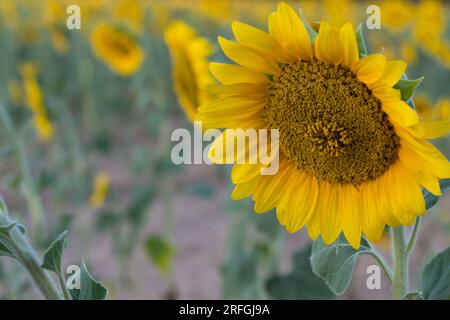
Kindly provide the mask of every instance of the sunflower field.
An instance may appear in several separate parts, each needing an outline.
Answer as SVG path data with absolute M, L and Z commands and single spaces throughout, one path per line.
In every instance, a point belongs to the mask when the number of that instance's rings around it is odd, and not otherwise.
M 100 300 L 247 299 L 371 299 L 450 300 L 450 195 L 450 136 L 450 3 L 443 0 L 297 0 L 0 0 L 0 299 Z M 229 138 L 228 131 L 250 143 L 244 146 Z M 241 162 L 254 153 L 258 159 L 253 163 Z M 251 143 L 250 130 L 257 132 L 258 143 Z M 271 133 L 261 145 L 261 132 Z M 269 164 L 259 160 L 265 150 Z M 275 173 L 263 173 L 275 163 Z

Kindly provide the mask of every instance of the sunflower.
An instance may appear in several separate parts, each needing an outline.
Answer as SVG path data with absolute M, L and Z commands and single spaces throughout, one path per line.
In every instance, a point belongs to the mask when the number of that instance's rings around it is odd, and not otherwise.
M 197 113 L 197 106 L 210 100 L 211 95 L 203 89 L 215 83 L 215 82 L 208 69 L 208 57 L 213 53 L 213 48 L 209 41 L 205 38 L 198 36 L 194 29 L 182 21 L 175 21 L 168 26 L 165 32 L 165 40 L 169 48 L 173 64 L 172 75 L 175 90 L 180 104 L 189 119 L 193 121 Z
M 234 164 L 231 177 L 235 186 L 231 197 L 236 200 L 252 196 L 256 213 L 263 213 L 275 208 L 279 222 L 292 234 L 305 226 L 310 237 L 315 240 L 320 234 L 325 244 L 332 244 L 342 232 L 353 248 L 359 248 L 362 233 L 372 242 L 379 242 L 385 226 L 411 225 L 416 217 L 425 213 L 425 205 L 421 186 L 437 196 L 441 194 L 439 178 L 450 178 L 450 163 L 431 143 L 424 140 L 446 134 L 450 128 L 448 123 L 420 122 L 418 114 L 401 99 L 401 94 L 394 86 L 405 72 L 406 63 L 398 60 L 388 61 L 381 53 L 360 57 L 355 33 L 351 24 L 347 23 L 339 29 L 332 28 L 327 22 L 320 22 L 319 31 L 312 44 L 306 27 L 292 8 L 281 2 L 268 21 L 268 33 L 242 23 L 234 22 L 232 28 L 237 43 L 220 37 L 218 41 L 224 53 L 238 64 L 210 63 L 210 71 L 223 84 L 214 91 L 222 93 L 218 99 L 199 107 L 197 120 L 202 121 L 204 127 L 231 129 L 279 129 L 279 171 L 274 175 L 260 175 L 261 164 Z M 215 141 L 226 139 L 223 132 Z
M 114 26 L 102 24 L 97 26 L 93 31 L 91 35 L 91 42 L 95 53 L 98 58 L 102 60 L 114 71 L 124 76 L 129 76 L 135 73 L 142 64 L 144 56 L 143 51 L 134 38 L 129 34 Z

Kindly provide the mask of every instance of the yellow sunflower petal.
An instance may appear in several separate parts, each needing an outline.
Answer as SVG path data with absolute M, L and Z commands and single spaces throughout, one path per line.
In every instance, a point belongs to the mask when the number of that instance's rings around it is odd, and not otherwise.
M 277 64 L 273 61 L 265 58 L 261 56 L 258 52 L 252 49 L 219 36 L 218 41 L 224 53 L 232 60 L 241 65 L 257 72 L 273 75 L 279 72 L 279 68 Z
M 401 60 L 391 60 L 386 62 L 383 72 L 382 76 L 380 78 L 377 82 L 377 84 L 384 85 L 390 87 L 394 86 L 401 78 L 403 74 L 404 74 L 407 67 L 407 63 Z
M 208 116 L 221 115 L 226 116 L 237 113 L 241 114 L 250 113 L 257 113 L 258 111 L 262 112 L 264 107 L 264 100 L 255 98 L 254 101 L 247 96 L 247 99 L 240 97 L 227 97 L 223 98 L 220 98 L 206 104 L 199 106 L 197 110 L 202 114 Z
M 269 34 L 279 42 L 283 46 L 294 53 L 297 59 L 311 60 L 313 56 L 313 53 L 310 40 L 306 29 L 302 21 L 293 9 L 288 5 L 284 3 L 280 3 L 277 8 L 277 10 L 269 19 Z
M 400 224 L 407 226 L 411 225 L 414 221 L 416 215 L 424 214 L 425 210 L 425 202 L 419 186 L 402 164 L 397 162 L 396 164 L 392 165 L 387 173 L 388 177 L 386 182 L 389 184 L 385 186 L 390 207 Z
M 280 49 L 278 43 L 270 35 L 263 31 L 259 29 L 249 25 L 236 21 L 232 23 L 232 27 L 233 33 L 237 41 L 241 44 L 252 49 L 259 51 L 277 59 L 279 61 L 283 62 L 287 62 L 279 56 Z
M 341 185 L 334 185 L 323 181 L 319 183 L 319 196 L 315 212 L 320 215 L 320 229 L 323 241 L 328 245 L 334 242 L 339 235 L 342 229 L 342 213 L 339 207 L 339 201 L 341 193 Z
M 401 100 L 401 94 L 399 90 L 391 87 L 384 86 L 380 86 L 372 89 L 372 94 L 381 101 L 390 102 L 395 102 Z
M 210 63 L 209 68 L 214 77 L 219 81 L 224 84 L 250 83 L 255 84 L 266 84 L 270 82 L 266 75 L 256 72 L 245 67 L 230 64 L 216 63 Z
M 235 184 L 241 184 L 249 181 L 254 178 L 260 174 L 260 166 L 258 165 L 246 164 L 235 164 L 232 169 L 231 176 L 232 182 Z
M 391 121 L 400 126 L 405 127 L 417 124 L 420 120 L 418 114 L 402 100 L 396 101 L 382 101 L 382 108 L 388 115 Z
M 399 156 L 400 160 L 405 167 L 409 170 L 419 184 L 435 195 L 439 196 L 442 194 L 441 191 L 438 177 L 425 169 L 417 160 L 418 157 L 407 148 L 401 147 L 399 151 Z
M 408 128 L 409 132 L 416 137 L 426 139 L 436 139 L 446 135 L 450 132 L 450 121 L 423 121 L 413 126 Z
M 292 173 L 295 167 L 287 165 L 286 161 L 280 161 L 280 165 L 278 173 L 274 175 L 269 175 L 261 176 L 255 189 L 252 197 L 255 202 L 254 211 L 257 213 L 263 213 L 268 211 L 276 207 L 286 185 L 285 181 Z
M 366 84 L 370 84 L 374 83 L 381 77 L 386 63 L 386 59 L 384 55 L 380 54 L 373 54 L 363 58 L 356 63 L 352 69 L 356 74 L 358 79 Z
M 437 148 L 427 141 L 413 137 L 410 133 L 400 128 L 397 133 L 402 139 L 401 143 L 403 147 L 408 148 L 411 154 L 415 155 L 415 163 L 419 166 L 432 173 L 442 179 L 450 178 L 450 163 L 446 158 Z
M 342 44 L 343 48 L 344 56 L 343 65 L 350 68 L 359 61 L 359 57 L 358 46 L 356 39 L 355 33 L 353 27 L 350 23 L 346 23 L 340 30 L 340 40 Z
M 376 188 L 375 183 L 369 182 L 361 185 L 359 195 L 359 201 L 361 213 L 361 223 L 362 231 L 369 241 L 374 242 L 380 242 L 385 226 L 385 224 L 381 216 L 379 206 L 379 200 L 377 196 L 377 192 Z
M 235 186 L 231 195 L 232 200 L 240 200 L 248 197 L 253 193 L 256 186 L 259 180 L 259 176 L 257 176 L 252 179 L 246 182 L 239 184 Z
M 303 173 L 296 176 L 296 180 L 301 180 L 293 187 L 286 204 L 281 214 L 276 213 L 281 223 L 285 226 L 288 232 L 293 233 L 297 232 L 301 228 L 302 228 L 314 211 L 318 196 L 318 184 L 316 178 L 305 173 Z
M 344 53 L 344 49 L 341 42 L 339 38 L 339 31 L 332 28 L 329 24 L 324 21 L 322 21 L 320 25 L 318 36 L 316 38 L 314 43 L 315 55 L 320 61 L 325 62 L 331 64 L 337 65 L 343 62 Z
M 345 185 L 341 187 L 340 198 L 340 205 L 339 209 L 342 213 L 343 218 L 342 223 L 342 229 L 347 241 L 351 244 L 353 248 L 358 249 L 360 245 L 361 234 L 361 230 L 360 213 L 358 210 L 359 209 L 357 205 L 358 197 L 358 193 L 356 189 L 353 185 Z

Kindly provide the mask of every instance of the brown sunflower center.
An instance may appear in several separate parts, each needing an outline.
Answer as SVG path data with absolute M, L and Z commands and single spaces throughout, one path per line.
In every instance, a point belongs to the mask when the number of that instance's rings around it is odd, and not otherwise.
M 263 116 L 269 127 L 279 129 L 280 137 L 280 149 L 287 158 L 296 163 L 298 167 L 322 180 L 335 183 L 359 185 L 364 182 L 378 178 L 398 159 L 399 139 L 386 114 L 382 111 L 380 102 L 363 83 L 359 81 L 353 73 L 343 67 L 330 65 L 315 60 L 311 62 L 302 61 L 283 65 L 280 74 L 273 77 Z

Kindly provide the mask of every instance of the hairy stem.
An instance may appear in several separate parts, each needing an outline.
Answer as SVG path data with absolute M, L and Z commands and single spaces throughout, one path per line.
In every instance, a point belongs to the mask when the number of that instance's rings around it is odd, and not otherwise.
M 394 299 L 403 299 L 407 292 L 408 288 L 408 254 L 406 246 L 404 227 L 401 226 L 397 228 L 391 228 L 391 237 L 393 254 L 394 268 L 394 276 L 392 284 L 392 294 Z

